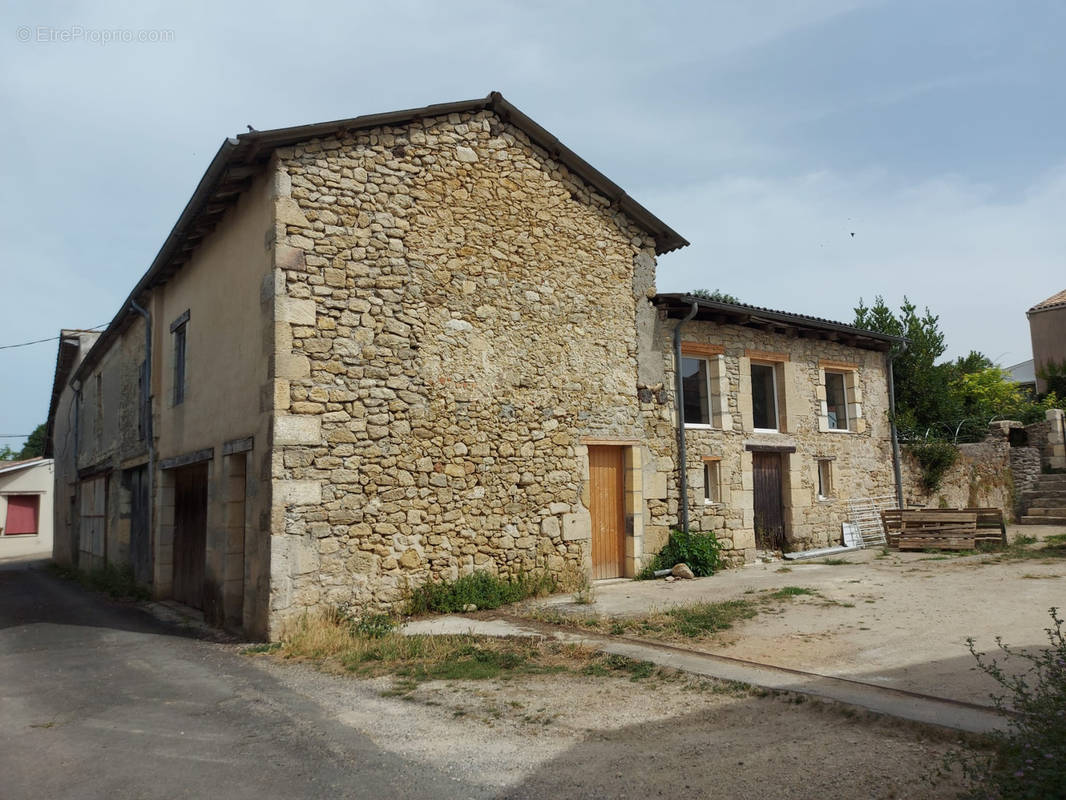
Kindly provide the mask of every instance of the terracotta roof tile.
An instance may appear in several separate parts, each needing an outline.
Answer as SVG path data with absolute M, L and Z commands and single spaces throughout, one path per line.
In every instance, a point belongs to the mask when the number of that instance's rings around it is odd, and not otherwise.
M 1062 306 L 1066 306 L 1066 290 L 1063 290 L 1035 305 L 1028 310 L 1031 312 L 1045 310 Z

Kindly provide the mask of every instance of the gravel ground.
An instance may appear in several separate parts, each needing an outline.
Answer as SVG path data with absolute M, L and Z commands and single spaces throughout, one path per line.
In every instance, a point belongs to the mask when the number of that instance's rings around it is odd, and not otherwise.
M 934 798 L 955 796 L 956 784 L 931 785 L 924 778 L 958 742 L 949 736 L 829 704 L 796 702 L 787 697 L 761 696 L 684 676 L 633 681 L 626 678 L 567 675 L 521 677 L 505 681 L 428 682 L 404 698 L 388 696 L 391 678 L 367 680 L 321 673 L 311 666 L 258 657 L 255 661 L 276 680 L 314 701 L 330 716 L 370 738 L 377 747 L 449 775 L 462 784 L 474 783 L 493 789 L 500 798 L 636 798 L 679 795 L 727 798 L 841 798 Z
M 683 645 L 728 656 L 987 705 L 998 686 L 976 667 L 965 640 L 972 635 L 980 652 L 995 652 L 995 636 L 1018 648 L 1045 646 L 1049 606 L 1066 607 L 1066 559 L 997 561 L 990 555 L 960 556 L 892 552 L 884 558 L 879 551 L 862 551 L 839 557 L 848 563 L 831 565 L 799 561 L 751 565 L 703 579 L 670 583 L 655 581 L 613 583 L 597 586 L 593 605 L 577 606 L 565 595 L 530 604 L 572 614 L 631 616 L 679 604 L 740 599 L 787 586 L 811 588 L 818 596 L 793 598 L 700 644 L 686 639 Z M 1011 526 L 1010 536 L 1066 534 L 1066 528 L 1051 526 Z

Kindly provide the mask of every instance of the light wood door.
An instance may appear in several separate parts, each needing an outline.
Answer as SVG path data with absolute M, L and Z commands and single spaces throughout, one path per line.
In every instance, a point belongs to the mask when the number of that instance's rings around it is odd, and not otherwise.
M 589 446 L 588 451 L 590 471 L 590 508 L 592 528 L 592 579 L 620 577 L 624 575 L 625 533 L 623 451 L 621 446 Z

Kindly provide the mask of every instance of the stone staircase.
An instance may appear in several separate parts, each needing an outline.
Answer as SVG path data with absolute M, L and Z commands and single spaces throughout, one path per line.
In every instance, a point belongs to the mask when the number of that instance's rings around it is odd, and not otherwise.
M 1023 506 L 1026 510 L 1019 520 L 1023 524 L 1054 525 L 1066 525 L 1066 474 L 1042 474 L 1037 479 L 1035 487 L 1022 493 Z

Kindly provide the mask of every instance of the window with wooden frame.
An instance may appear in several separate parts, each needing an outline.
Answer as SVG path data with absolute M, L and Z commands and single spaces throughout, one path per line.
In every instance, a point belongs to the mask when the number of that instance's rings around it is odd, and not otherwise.
M 780 430 L 779 417 L 777 379 L 775 366 L 771 364 L 752 362 L 751 367 L 752 414 L 753 426 L 755 430 L 776 431 Z
M 820 409 L 819 416 L 819 430 L 826 432 L 864 432 L 866 423 L 862 418 L 862 402 L 859 378 L 859 365 L 840 361 L 821 359 L 819 363 L 822 384 L 819 390 Z
M 721 504 L 722 500 L 721 473 L 721 461 L 717 458 L 706 458 L 704 462 L 704 503 L 707 505 L 714 505 Z
M 186 391 L 186 367 L 188 322 L 191 313 L 187 310 L 176 320 L 171 324 L 170 329 L 173 336 L 173 358 L 174 362 L 173 375 L 174 384 L 173 395 L 173 405 L 178 405 L 184 402 Z
M 685 423 L 686 427 L 710 427 L 723 429 L 732 427 L 731 417 L 728 413 L 725 371 L 722 361 L 724 350 L 723 346 L 692 342 L 683 342 L 681 368 Z
M 710 371 L 708 359 L 686 356 L 682 356 L 681 365 L 684 417 L 686 425 L 694 425 L 711 426 L 710 378 Z
M 845 373 L 826 370 L 825 375 L 826 409 L 827 422 L 829 430 L 836 431 L 849 430 L 848 403 L 845 381 Z
M 142 361 L 139 366 L 138 375 L 138 439 L 142 441 L 146 438 L 148 405 L 147 396 L 148 391 L 147 382 L 147 361 Z

